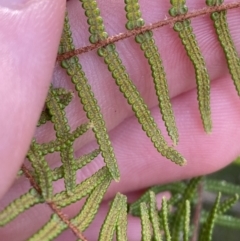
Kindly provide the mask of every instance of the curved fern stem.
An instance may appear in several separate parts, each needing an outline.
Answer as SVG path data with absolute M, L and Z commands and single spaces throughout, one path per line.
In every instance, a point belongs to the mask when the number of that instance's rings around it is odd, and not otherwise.
M 199 108 L 204 128 L 207 133 L 210 133 L 212 129 L 211 115 L 210 106 L 210 81 L 209 77 L 204 60 L 200 50 L 195 36 L 189 20 L 185 20 L 181 22 L 176 22 L 174 25 L 174 29 L 179 35 L 188 55 L 193 63 L 196 75 L 197 85 L 198 100 Z M 169 14 L 173 17 L 183 14 L 187 13 L 187 7 L 185 4 L 186 0 L 180 0 L 176 1 L 172 0 L 171 2 L 173 6 L 169 11 Z
M 67 74 L 71 77 L 72 82 L 74 85 L 88 118 L 91 122 L 93 127 L 93 131 L 97 140 L 100 149 L 105 162 L 112 176 L 115 181 L 119 181 L 120 175 L 117 164 L 112 145 L 111 145 L 103 117 L 100 111 L 100 107 L 99 107 L 86 77 L 79 62 L 78 58 L 75 56 L 67 60 L 63 60 L 60 65 L 67 70 Z M 63 32 L 61 40 L 59 49 L 59 53 L 64 53 L 73 49 L 74 49 L 73 41 L 67 14 L 66 14 Z
M 168 86 L 164 69 L 160 56 L 158 52 L 158 48 L 154 40 L 152 31 L 148 31 L 143 33 L 136 36 L 135 38 L 136 42 L 140 44 L 141 48 L 144 53 L 145 57 L 146 57 L 151 68 L 153 80 L 154 80 L 155 88 L 159 103 L 159 105 L 163 120 L 167 129 L 168 133 L 172 140 L 175 146 L 178 142 L 179 137 L 171 104 L 168 90 Z M 141 17 L 141 13 L 138 1 L 125 0 L 126 5 L 125 9 L 127 13 L 126 16 L 128 20 L 126 26 L 127 30 L 132 30 L 138 27 L 142 27 L 144 25 L 144 21 Z
M 219 12 L 215 12 L 211 14 L 211 19 L 213 20 L 215 29 L 218 36 L 218 38 L 224 51 L 228 65 L 230 73 L 237 91 L 237 92 L 240 97 L 240 60 L 237 52 L 230 34 L 227 22 L 226 15 L 226 11 L 227 10 Z M 221 0 L 207 0 L 206 2 L 208 6 L 214 6 L 222 4 L 225 1 Z
M 186 161 L 181 154 L 171 147 L 168 146 L 149 111 L 147 106 L 144 102 L 132 81 L 130 79 L 115 48 L 115 44 L 109 44 L 108 46 L 98 49 L 98 54 L 103 57 L 105 62 L 108 66 L 108 68 L 124 96 L 132 107 L 132 111 L 133 110 L 137 118 L 143 129 L 151 140 L 158 151 L 164 156 L 179 165 L 184 165 Z M 100 15 L 100 12 L 97 6 L 97 2 L 94 0 L 81 0 L 83 7 L 85 11 L 85 15 L 88 17 L 89 31 L 91 33 L 90 40 L 91 43 L 95 43 L 102 40 L 106 39 L 108 35 L 104 30 L 103 20 Z

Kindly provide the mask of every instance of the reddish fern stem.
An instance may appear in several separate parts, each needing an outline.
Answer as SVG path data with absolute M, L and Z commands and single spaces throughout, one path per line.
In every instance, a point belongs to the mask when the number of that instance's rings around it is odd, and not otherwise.
M 57 214 L 62 221 L 67 224 L 67 225 L 77 237 L 83 241 L 87 241 L 87 240 L 74 224 L 70 222 L 70 221 L 67 217 L 62 211 L 61 209 L 57 207 L 57 206 L 54 202 L 45 200 L 47 201 L 46 202 L 52 210 L 53 212 Z M 29 179 L 30 183 L 35 190 L 40 194 L 41 194 L 41 189 L 38 184 L 37 184 L 35 180 L 28 169 L 25 165 L 24 166 L 23 164 L 21 169 L 26 177 Z
M 207 7 L 187 13 L 187 14 L 174 17 L 169 17 L 168 19 L 159 21 L 149 25 L 146 25 L 137 29 L 136 29 L 122 33 L 109 37 L 105 40 L 100 42 L 76 49 L 57 56 L 57 61 L 60 61 L 73 57 L 73 56 L 82 54 L 107 45 L 130 37 L 135 36 L 141 33 L 168 25 L 172 26 L 176 22 L 185 20 L 208 14 L 219 11 L 227 10 L 231 9 L 238 8 L 240 7 L 240 2 L 236 2 L 234 3 L 224 4 L 217 6 L 211 7 Z

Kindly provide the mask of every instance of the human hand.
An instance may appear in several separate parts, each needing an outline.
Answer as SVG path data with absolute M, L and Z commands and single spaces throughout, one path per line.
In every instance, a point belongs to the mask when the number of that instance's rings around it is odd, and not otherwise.
M 209 16 L 192 19 L 192 25 L 207 65 L 212 82 L 211 87 L 211 104 L 213 127 L 211 135 L 204 133 L 198 109 L 194 71 L 192 64 L 189 60 L 177 34 L 168 26 L 154 31 L 154 36 L 160 52 L 167 75 L 172 102 L 180 137 L 179 145 L 175 148 L 189 161 L 185 167 L 179 167 L 161 156 L 154 148 L 134 116 L 130 107 L 119 91 L 101 58 L 96 57 L 96 51 L 81 55 L 79 59 L 88 78 L 100 106 L 110 134 L 118 162 L 121 174 L 121 180 L 119 184 L 113 183 L 106 196 L 105 200 L 113 197 L 117 191 L 128 194 L 131 198 L 136 197 L 141 190 L 151 185 L 170 182 L 210 173 L 226 165 L 234 159 L 239 153 L 240 148 L 238 144 L 240 136 L 238 128 L 239 112 L 239 100 L 228 71 L 226 62 Z M 2 193 L 9 187 L 19 168 L 29 144 L 47 92 L 48 85 L 53 68 L 56 51 L 60 35 L 59 28 L 53 39 L 47 43 L 41 36 L 52 36 L 52 30 L 62 25 L 63 13 L 63 2 L 57 7 L 51 3 L 44 9 L 52 13 L 54 19 L 47 32 L 36 31 L 29 25 L 29 35 L 32 39 L 32 50 L 28 48 L 30 43 L 22 44 L 29 51 L 22 51 L 25 55 L 17 54 L 20 61 L 29 53 L 28 70 L 23 77 L 17 73 L 12 73 L 12 68 L 18 65 L 9 65 L 3 76 L 9 79 L 8 83 L 12 83 L 7 92 L 1 88 L 5 108 L 2 113 L 1 121 L 3 125 L 1 138 L 9 136 L 9 142 L 1 153 L 1 160 L 12 160 L 8 165 L 1 161 L 1 169 L 5 184 L 2 188 Z M 130 38 L 117 43 L 117 48 L 130 76 L 148 105 L 159 127 L 167 138 L 164 125 L 161 119 L 149 66 L 137 44 Z M 24 240 L 48 220 L 50 211 L 47 207 L 39 206 L 22 215 L 4 228 L 1 233 L 6 240 Z M 120 1 L 99 1 L 99 5 L 108 33 L 112 35 L 125 31 L 124 3 Z M 88 36 L 86 19 L 78 1 L 71 0 L 68 5 L 69 17 L 77 47 L 88 45 Z M 140 6 L 147 24 L 164 18 L 169 8 L 169 3 L 160 3 L 156 1 L 143 1 Z M 67 116 L 73 129 L 87 120 L 77 97 L 75 97 L 72 104 L 67 109 Z M 86 133 L 75 145 L 76 157 L 93 149 L 96 145 L 92 134 Z M 12 188 L 2 202 L 6 204 L 28 187 L 28 180 L 20 178 Z M 62 68 L 56 67 L 53 79 L 54 86 L 62 86 L 72 89 L 69 79 Z M 234 25 L 238 21 L 237 10 L 230 10 L 228 21 L 236 47 L 240 50 L 240 38 Z M 78 183 L 102 166 L 101 157 L 78 173 Z M 46 125 L 37 131 L 36 137 L 39 142 L 50 140 L 54 135 L 52 125 Z M 139 224 L 136 219 L 130 218 L 129 240 L 140 240 Z M 21 85 L 16 86 L 14 90 L 21 94 L 19 106 L 12 109 L 17 100 L 3 94 L 8 93 L 16 96 L 11 87 L 19 83 L 22 78 Z M 12 38 L 12 32 L 4 37 L 6 48 L 12 50 L 5 53 L 5 63 L 9 52 L 16 55 L 9 43 Z M 190 10 L 197 9 L 204 7 L 204 2 L 195 0 L 188 4 Z M 79 203 L 66 210 L 69 216 L 73 216 L 80 208 Z M 34 59 L 42 59 L 44 53 L 48 62 L 42 61 L 40 67 L 31 62 L 34 53 Z M 48 159 L 51 166 L 56 166 L 59 159 L 58 155 L 53 155 Z M 97 233 L 93 233 L 91 229 L 85 233 L 89 240 L 96 240 Z M 61 236 L 58 240 L 71 240 L 72 234 L 68 231 Z M 99 215 L 96 220 L 94 230 L 100 225 L 100 221 L 104 215 Z M 105 202 L 99 212 L 106 212 L 107 206 Z M 21 123 L 26 123 L 24 128 L 16 123 L 16 118 Z M 57 183 L 56 190 L 62 189 L 62 185 Z M 49 1 L 43 1 L 38 4 L 49 4 Z M 12 151 L 12 146 L 18 146 L 17 150 Z M 20 41 L 15 39 L 15 47 Z M 10 116 L 7 124 L 5 116 Z M 13 224 L 23 220 L 18 226 Z M 46 24 L 41 28 L 46 31 Z M 0 143 L 6 143 L 4 138 Z M 15 136 L 21 131 L 21 135 Z

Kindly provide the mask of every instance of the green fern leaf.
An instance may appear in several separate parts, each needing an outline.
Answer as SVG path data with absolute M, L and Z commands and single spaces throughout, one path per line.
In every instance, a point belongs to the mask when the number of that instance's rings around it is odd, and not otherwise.
M 174 183 L 163 185 L 156 185 L 148 189 L 138 200 L 133 203 L 129 205 L 129 213 L 130 213 L 134 216 L 140 216 L 140 203 L 142 202 L 149 203 L 150 199 L 150 195 L 148 194 L 151 192 L 155 192 L 153 193 L 157 194 L 161 192 L 170 191 L 173 196 L 174 196 L 175 193 L 182 193 L 186 186 L 187 185 L 182 182 L 176 182 L 178 183 Z
M 13 201 L 4 209 L 0 212 L 0 227 L 3 226 L 4 226 L 15 218 L 20 214 L 22 213 L 31 207 L 44 201 L 42 197 L 34 190 L 36 189 L 30 189 L 29 191 Z
M 219 193 L 216 200 L 214 205 L 208 216 L 208 217 L 202 228 L 201 232 L 200 233 L 200 241 L 211 241 L 212 237 L 212 234 L 214 225 L 217 215 L 219 207 L 221 195 L 221 193 Z
M 174 30 L 177 31 L 187 52 L 187 53 L 191 60 L 194 66 L 196 75 L 197 85 L 198 99 L 199 107 L 204 128 L 207 133 L 210 133 L 212 128 L 211 116 L 210 105 L 210 81 L 209 77 L 204 60 L 204 59 L 198 46 L 197 41 L 192 29 L 189 19 L 181 22 L 176 22 L 174 25 Z M 188 10 L 185 4 L 186 0 L 172 0 L 171 3 L 174 6 L 169 10 L 169 14 L 174 17 L 178 15 L 185 14 Z
M 38 241 L 42 240 L 47 241 L 51 241 L 67 228 L 67 224 L 65 223 L 59 218 L 57 214 L 52 214 L 52 215 L 49 221 L 36 233 L 30 238 L 29 237 L 28 241 Z
M 84 231 L 90 224 L 93 220 L 95 216 L 96 215 L 100 204 L 105 193 L 109 186 L 112 179 L 109 174 L 92 192 L 87 199 L 83 207 L 78 215 L 77 215 L 71 220 L 75 226 L 76 225 L 79 229 L 80 231 Z
M 174 216 L 174 220 L 172 225 L 172 229 L 171 232 L 173 241 L 178 241 L 179 239 L 180 231 L 183 226 L 183 220 L 185 208 L 185 201 L 187 200 L 191 201 L 193 199 L 196 189 L 197 186 L 201 180 L 201 177 L 197 177 L 199 178 L 194 178 L 190 181 L 185 190 L 182 197 L 182 200 L 177 207 L 177 211 Z
M 64 207 L 69 205 L 81 199 L 92 192 L 92 190 L 93 190 L 102 183 L 107 182 L 105 181 L 109 179 L 108 177 L 109 173 L 107 167 L 103 167 L 90 177 L 85 180 L 76 186 L 74 195 L 70 196 L 68 195 L 67 191 L 63 191 L 54 195 L 53 200 L 54 203 L 59 207 Z
M 141 218 L 141 224 L 142 232 L 141 230 L 142 236 L 142 241 L 151 241 L 151 226 L 150 219 L 147 206 L 144 202 L 140 204 Z
M 75 160 L 76 164 L 76 171 L 80 169 L 89 163 L 96 157 L 100 154 L 100 150 L 98 149 L 95 150 L 88 154 L 84 155 L 79 158 Z M 57 168 L 56 168 L 52 171 L 53 173 L 53 180 L 55 181 L 59 179 L 63 178 L 63 167 L 61 166 Z
M 171 237 L 168 221 L 168 205 L 167 201 L 165 197 L 163 197 L 162 200 L 162 212 L 163 216 L 162 214 L 163 227 L 165 234 L 166 241 L 171 241 Z
M 88 118 L 91 122 L 93 127 L 93 132 L 94 132 L 105 162 L 109 170 L 112 175 L 114 180 L 119 181 L 120 175 L 115 157 L 113 150 L 107 131 L 104 120 L 99 107 L 90 86 L 79 62 L 78 58 L 75 56 L 67 60 L 63 60 L 61 64 L 63 68 L 67 69 L 67 74 L 70 76 L 73 83 L 80 99 Z M 62 38 L 60 43 L 59 52 L 63 53 L 74 49 L 73 41 L 67 14 L 66 14 L 63 33 Z
M 108 68 L 124 96 L 127 99 L 144 131 L 146 132 L 148 137 L 150 137 L 156 148 L 161 154 L 176 163 L 180 165 L 184 165 L 186 161 L 176 150 L 168 146 L 150 113 L 147 107 L 136 88 L 130 79 L 122 62 L 118 55 L 118 53 L 115 49 L 115 44 L 109 44 L 108 46 L 98 49 L 98 54 L 103 57 L 105 62 L 108 66 Z M 88 23 L 90 26 L 89 30 L 91 34 L 90 38 L 90 42 L 93 43 L 106 39 L 108 35 L 104 30 L 103 20 L 101 18 L 99 9 L 97 7 L 97 2 L 94 0 L 81 0 L 85 13 L 88 18 Z
M 162 241 L 159 225 L 159 218 L 157 210 L 156 199 L 155 193 L 151 191 L 149 194 L 150 196 L 150 219 L 152 224 L 154 241 Z
M 116 236 L 116 240 L 119 241 L 127 241 L 127 198 L 126 196 L 122 196 L 122 203 L 121 212 L 120 210 L 119 215 L 117 223 Z
M 220 181 L 209 179 L 206 178 L 204 181 L 204 185 L 206 190 L 208 191 L 215 192 L 221 192 L 223 194 L 229 195 L 233 195 L 237 194 L 240 195 L 240 186 L 235 184 L 224 181 Z
M 60 106 L 60 101 L 56 91 L 54 89 L 50 88 L 50 89 L 46 102 L 47 107 L 52 117 L 51 120 L 54 124 L 54 128 L 56 132 L 56 138 L 61 139 L 69 135 L 70 131 L 70 127 L 67 120 L 65 112 Z M 60 153 L 62 163 L 64 180 L 65 186 L 68 193 L 68 195 L 73 195 L 76 184 L 76 164 L 74 160 L 73 152 L 74 152 L 72 147 L 68 147 L 70 148 L 62 150 Z M 69 144 L 72 146 L 73 142 Z
M 166 77 L 160 56 L 158 52 L 158 48 L 154 40 L 152 31 L 148 31 L 143 33 L 136 36 L 135 39 L 137 43 L 139 43 L 150 66 L 151 66 L 152 76 L 154 80 L 155 88 L 159 103 L 160 110 L 167 129 L 169 135 L 173 141 L 174 144 L 177 145 L 179 137 L 171 104 L 169 95 L 167 82 Z M 126 16 L 128 20 L 126 26 L 127 30 L 132 30 L 136 28 L 144 25 L 144 21 L 141 17 L 141 12 L 139 9 L 139 5 L 138 1 L 125 0 L 126 5 L 125 9 L 127 13 Z
M 211 14 L 211 19 L 213 20 L 215 29 L 218 36 L 218 38 L 224 51 L 228 65 L 230 73 L 235 85 L 237 91 L 239 96 L 240 96 L 240 60 L 237 52 L 230 34 L 227 22 L 226 15 L 227 11 L 222 11 L 220 12 L 215 12 Z M 216 6 L 221 4 L 225 1 L 221 0 L 207 0 L 206 2 L 208 6 Z
M 185 202 L 184 218 L 184 228 L 183 237 L 183 241 L 188 241 L 189 239 L 189 233 L 190 229 L 189 231 L 190 223 L 190 203 L 187 199 Z
M 221 214 L 225 213 L 228 210 L 238 201 L 239 197 L 238 193 L 237 195 L 236 193 L 235 196 L 230 198 L 226 200 L 222 203 L 219 206 L 218 211 L 218 215 Z
M 123 195 L 119 193 L 117 193 L 112 203 L 108 213 L 101 228 L 99 236 L 99 241 L 111 241 L 113 238 L 114 232 L 116 228 L 121 211 L 122 213 L 122 208 L 124 208 L 124 204 L 126 207 L 126 196 Z
M 27 154 L 28 159 L 31 163 L 32 166 L 34 170 L 34 175 L 37 179 L 38 185 L 40 186 L 41 190 L 41 195 L 42 195 L 44 199 L 49 201 L 52 199 L 53 193 L 53 187 L 52 183 L 53 181 L 53 177 L 52 172 L 47 162 L 43 156 L 42 156 L 40 151 L 38 149 L 36 144 L 35 146 L 35 141 L 32 141 L 32 143 L 29 150 Z

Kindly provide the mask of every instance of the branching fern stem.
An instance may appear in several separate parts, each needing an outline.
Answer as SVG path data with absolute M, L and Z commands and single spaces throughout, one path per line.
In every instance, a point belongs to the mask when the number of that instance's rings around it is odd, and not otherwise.
M 175 146 L 178 142 L 179 137 L 171 104 L 168 90 L 168 86 L 164 69 L 160 56 L 158 52 L 158 48 L 153 37 L 153 31 L 148 31 L 143 33 L 136 36 L 135 41 L 140 44 L 142 50 L 143 50 L 145 57 L 146 57 L 151 68 L 153 78 L 155 86 L 156 94 L 158 98 L 160 110 L 168 132 L 168 134 L 171 138 Z M 126 24 L 126 29 L 131 30 L 144 26 L 144 21 L 141 17 L 141 13 L 139 4 L 137 0 L 125 0 L 125 5 L 126 3 L 125 9 L 127 13 L 126 16 L 128 20 Z
M 164 156 L 176 163 L 180 165 L 184 165 L 186 161 L 176 150 L 168 146 L 149 111 L 146 104 L 144 102 L 132 81 L 130 79 L 125 67 L 124 67 L 114 44 L 111 44 L 103 48 L 98 49 L 98 54 L 103 57 L 105 62 L 108 66 L 108 68 L 124 96 L 132 107 L 133 110 L 137 118 L 143 129 L 151 140 L 158 151 Z M 94 0 L 81 0 L 83 9 L 84 7 L 85 15 L 88 17 L 89 31 L 91 34 L 89 39 L 91 43 L 95 43 L 102 40 L 106 39 L 108 36 L 104 29 L 103 21 L 100 15 L 100 12 L 97 6 L 97 2 Z
M 195 36 L 189 20 L 185 20 L 181 22 L 176 22 L 174 25 L 174 29 L 179 35 L 188 55 L 193 63 L 195 69 L 197 84 L 197 88 L 199 108 L 204 128 L 207 133 L 210 133 L 212 128 L 211 116 L 210 105 L 210 81 L 206 66 Z M 171 0 L 172 7 L 169 11 L 169 14 L 173 17 L 179 15 L 186 14 L 188 10 L 185 4 L 186 0 Z
M 70 222 L 66 216 L 62 213 L 61 209 L 59 209 L 53 201 L 47 202 L 49 201 L 45 200 L 56 216 L 57 215 L 62 221 L 62 223 L 65 223 L 73 232 L 77 237 L 84 241 L 87 241 L 83 235 L 74 224 Z M 34 179 L 30 172 L 26 167 L 25 165 L 22 165 L 22 168 L 21 168 L 26 177 L 28 178 L 31 184 L 37 192 L 41 195 L 41 189 Z M 55 237 L 54 235 L 53 239 Z M 61 226 L 60 224 L 59 227 Z M 35 234 L 34 235 L 36 238 Z M 41 233 L 41 230 L 40 231 Z
M 235 85 L 237 91 L 239 96 L 240 96 L 240 59 L 237 52 L 231 37 L 228 26 L 226 16 L 227 12 L 226 11 L 216 12 L 215 12 L 211 14 L 211 19 L 213 20 L 215 29 L 218 36 L 218 38 L 224 51 L 228 65 L 230 73 Z M 223 0 L 207 0 L 206 3 L 209 6 L 216 6 L 220 5 L 225 1 Z
M 114 180 L 119 181 L 120 175 L 117 164 L 112 145 L 111 145 L 103 117 L 100 111 L 100 107 L 99 107 L 86 77 L 84 73 L 77 57 L 72 57 L 71 59 L 65 60 L 61 62 L 61 66 L 67 70 L 67 74 L 71 77 L 72 82 L 75 86 L 75 88 L 86 112 L 88 119 L 92 122 L 93 130 L 103 157 L 106 164 Z M 60 42 L 59 53 L 61 54 L 74 49 L 73 41 L 69 23 L 67 14 L 66 13 L 63 32 L 62 37 Z
M 63 54 L 59 54 L 57 57 L 57 61 L 61 61 L 72 57 L 78 55 L 103 47 L 107 46 L 106 45 L 114 43 L 137 35 L 143 33 L 147 31 L 153 30 L 168 25 L 172 26 L 174 23 L 185 20 L 194 18 L 208 14 L 210 14 L 217 11 L 221 11 L 233 9 L 238 8 L 240 7 L 240 2 L 233 2 L 235 3 L 222 4 L 222 5 L 204 8 L 197 10 L 192 11 L 194 12 L 189 12 L 186 14 L 168 18 L 164 20 L 160 20 L 160 21 L 143 26 L 124 33 L 120 33 L 113 36 L 111 36 L 106 39 L 93 44 L 76 49 L 67 52 Z

